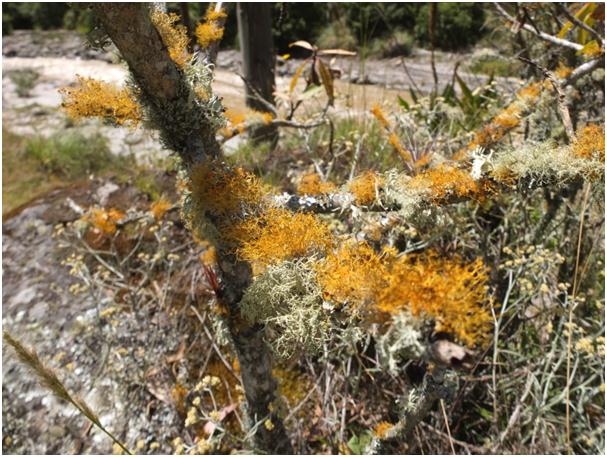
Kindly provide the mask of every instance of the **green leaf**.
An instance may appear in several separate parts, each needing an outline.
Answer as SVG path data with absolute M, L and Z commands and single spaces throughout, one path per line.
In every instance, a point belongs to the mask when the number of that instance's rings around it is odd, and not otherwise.
M 319 73 L 321 80 L 326 92 L 329 99 L 329 105 L 333 107 L 334 101 L 334 92 L 333 77 L 331 72 L 320 59 L 317 60 Z
M 397 98 L 400 106 L 406 110 L 409 110 L 410 108 L 409 104 L 404 100 L 401 96 L 397 95 Z
M 492 412 L 484 408 L 480 407 L 479 408 L 479 412 L 481 416 L 485 419 L 489 421 L 491 421 L 493 420 L 493 416 Z

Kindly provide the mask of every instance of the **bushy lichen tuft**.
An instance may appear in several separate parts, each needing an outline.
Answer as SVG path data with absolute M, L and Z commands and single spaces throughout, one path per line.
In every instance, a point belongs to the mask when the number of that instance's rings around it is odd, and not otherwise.
M 314 271 L 309 260 L 300 260 L 296 261 L 286 261 L 276 265 L 269 266 L 265 273 L 257 277 L 245 293 L 240 303 L 240 310 L 244 318 L 253 323 L 260 323 L 265 325 L 267 341 L 278 356 L 288 358 L 300 351 L 311 353 L 317 352 L 330 337 L 330 312 L 323 308 L 322 292 L 316 280 Z
M 595 179 L 604 174 L 604 163 L 600 160 L 581 157 L 575 154 L 571 146 L 558 146 L 551 142 L 534 143 L 529 142 L 519 147 L 506 149 L 495 155 L 490 164 L 490 175 L 499 182 L 512 183 L 519 180 L 523 180 L 528 183 L 553 183 L 560 185 L 577 178 Z
M 380 336 L 377 341 L 377 347 L 380 363 L 388 369 L 391 373 L 396 374 L 403 362 L 413 359 L 421 359 L 425 351 L 424 339 L 422 330 L 423 324 L 423 320 L 414 318 L 408 311 L 402 311 L 393 317 L 390 325 L 387 331 Z

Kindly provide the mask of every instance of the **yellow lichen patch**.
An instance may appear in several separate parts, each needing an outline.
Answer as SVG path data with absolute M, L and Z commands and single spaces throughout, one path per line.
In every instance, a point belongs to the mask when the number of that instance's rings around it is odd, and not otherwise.
M 517 92 L 517 98 L 522 101 L 526 103 L 532 103 L 536 101 L 539 96 L 541 92 L 542 87 L 544 86 L 543 81 L 539 82 L 535 82 L 528 85 L 524 87 Z
M 150 207 L 150 212 L 156 220 L 162 219 L 166 213 L 172 206 L 172 205 L 166 198 L 162 197 L 160 199 L 152 203 Z
M 227 16 L 223 8 L 216 12 L 212 4 L 207 11 L 204 22 L 199 24 L 196 28 L 195 34 L 199 45 L 204 49 L 208 48 L 213 43 L 222 39 L 224 32 L 224 28 L 218 23 Z
M 433 253 L 398 257 L 394 251 L 388 250 L 379 255 L 367 243 L 348 243 L 316 264 L 317 277 L 326 300 L 351 306 L 351 311 L 361 314 L 372 320 L 378 320 L 378 314 L 395 315 L 406 309 L 418 318 L 433 319 L 436 330 L 450 333 L 463 343 L 471 347 L 485 342 L 492 322 L 492 316 L 487 305 L 487 272 L 480 259 L 470 263 L 463 263 L 460 258 L 444 259 Z
M 246 116 L 244 112 L 231 109 L 227 109 L 224 114 L 228 122 L 228 126 L 219 130 L 219 134 L 226 138 L 230 138 L 234 135 L 234 131 L 237 131 L 239 133 L 243 133 L 245 129 Z
M 590 58 L 597 57 L 604 53 L 604 50 L 599 44 L 596 40 L 592 40 L 583 46 L 583 48 L 577 53 L 585 56 Z
M 414 188 L 421 189 L 429 189 L 434 201 L 438 202 L 450 195 L 462 197 L 471 197 L 479 195 L 481 190 L 478 184 L 468 172 L 451 166 L 440 165 L 437 167 L 426 171 L 416 176 L 411 180 L 409 185 Z
M 600 158 L 601 162 L 605 160 L 605 135 L 604 126 L 594 124 L 590 124 L 578 131 L 577 138 L 573 145 L 573 151 L 576 156 L 588 159 L 596 158 Z
M 297 189 L 298 194 L 303 195 L 319 195 L 331 192 L 336 190 L 335 184 L 329 181 L 327 182 L 322 182 L 320 176 L 315 173 L 311 173 L 304 175 L 301 179 Z
M 364 306 L 373 302 L 378 289 L 386 284 L 386 271 L 381 255 L 377 254 L 368 244 L 348 242 L 334 252 L 329 253 L 326 257 L 317 263 L 315 267 L 319 283 L 323 291 L 324 298 L 335 303 L 351 305 L 353 310 L 361 310 Z
M 120 125 L 130 122 L 135 126 L 141 121 L 142 115 L 141 107 L 127 88 L 119 88 L 109 83 L 94 79 L 78 76 L 78 84 L 74 87 L 66 87 L 59 91 L 63 96 L 62 107 L 72 119 L 79 119 L 85 117 L 99 117 L 103 119 L 112 121 Z
M 93 225 L 99 231 L 106 234 L 113 235 L 117 229 L 117 222 L 118 222 L 125 218 L 125 213 L 115 209 L 106 210 L 102 208 L 92 208 L 89 213 L 85 216 L 85 220 Z
M 292 213 L 286 209 L 270 208 L 257 216 L 253 216 L 227 227 L 224 231 L 225 236 L 239 245 L 237 252 L 242 259 L 253 263 L 256 268 L 261 269 L 269 264 L 292 258 L 300 257 L 317 252 L 324 252 L 332 243 L 331 233 L 326 225 L 313 215 L 297 213 Z
M 558 67 L 556 68 L 554 72 L 556 76 L 560 79 L 563 79 L 568 77 L 573 71 L 573 69 L 567 66 L 562 62 L 560 62 Z
M 278 393 L 285 399 L 290 410 L 298 406 L 306 397 L 314 385 L 311 379 L 306 374 L 300 373 L 294 370 L 281 367 L 276 367 L 271 371 L 278 383 Z M 299 408 L 298 413 L 298 417 L 305 417 L 310 410 L 304 406 Z
M 399 138 L 398 137 L 395 133 L 391 133 L 389 136 L 389 142 L 399 154 L 403 160 L 408 161 L 412 161 L 412 157 L 411 153 L 404 148 L 400 142 Z
M 191 54 L 188 50 L 189 41 L 187 29 L 184 25 L 179 25 L 180 16 L 174 13 L 166 13 L 158 9 L 153 9 L 150 17 L 152 22 L 156 28 L 169 52 L 170 57 L 179 67 L 183 67 L 191 58 Z
M 387 434 L 394 426 L 393 424 L 383 421 L 385 422 L 380 422 L 375 428 L 373 432 L 374 436 L 381 439 L 386 438 Z
M 220 163 L 203 163 L 193 167 L 190 176 L 190 189 L 192 193 L 192 200 L 198 211 L 208 211 L 216 216 L 227 217 L 240 214 L 245 210 L 259 204 L 264 194 L 263 184 L 255 175 L 241 168 L 227 169 Z
M 368 171 L 357 177 L 350 182 L 348 186 L 355 198 L 355 202 L 359 205 L 371 205 L 375 200 L 379 189 L 382 184 L 381 178 L 373 171 Z
M 376 118 L 381 125 L 386 129 L 389 130 L 390 128 L 390 124 L 386 117 L 385 116 L 379 105 L 378 106 L 377 104 L 372 107 L 371 112 Z
M 415 255 L 392 259 L 387 280 L 387 286 L 380 289 L 377 298 L 377 308 L 382 311 L 394 315 L 403 310 L 409 310 L 415 317 L 430 317 L 435 321 L 435 331 L 443 331 L 453 335 L 464 344 L 470 347 L 486 342 L 493 320 L 490 310 L 487 305 L 487 286 L 488 278 L 486 269 L 479 258 L 471 263 L 464 263 L 459 258 L 443 259 L 434 254 Z

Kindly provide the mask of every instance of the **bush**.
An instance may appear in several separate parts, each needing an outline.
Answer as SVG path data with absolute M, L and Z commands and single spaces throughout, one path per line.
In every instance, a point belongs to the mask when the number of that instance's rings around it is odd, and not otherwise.
M 125 159 L 118 158 L 110 152 L 106 138 L 99 134 L 95 134 L 91 136 L 86 136 L 80 133 L 58 133 L 48 138 L 40 137 L 29 140 L 25 148 L 26 156 L 35 160 L 40 163 L 41 167 L 50 172 L 71 178 L 84 177 L 89 174 L 101 172 L 110 169 L 116 169 L 117 161 L 120 165 Z
M 435 43 L 438 48 L 445 50 L 457 50 L 471 46 L 482 37 L 483 33 L 482 29 L 485 18 L 485 12 L 482 4 L 476 3 L 438 3 L 437 8 L 438 17 L 435 35 Z M 416 20 L 415 27 L 415 37 L 418 43 L 428 46 L 430 45 L 430 39 L 428 31 L 429 11 L 428 5 L 426 5 L 419 10 Z
M 11 71 L 8 75 L 11 80 L 16 86 L 16 91 L 19 97 L 29 97 L 31 89 L 34 87 L 39 77 L 39 73 L 32 69 L 25 69 L 21 70 L 17 70 Z
M 325 28 L 322 31 L 316 41 L 317 46 L 324 49 L 331 49 L 340 48 L 348 50 L 354 50 L 357 46 L 357 40 L 353 33 L 344 20 L 339 20 L 330 24 Z
M 372 41 L 370 48 L 370 54 L 386 58 L 411 55 L 413 48 L 414 38 L 406 31 L 401 30 L 395 32 L 393 35 L 386 38 L 377 38 Z

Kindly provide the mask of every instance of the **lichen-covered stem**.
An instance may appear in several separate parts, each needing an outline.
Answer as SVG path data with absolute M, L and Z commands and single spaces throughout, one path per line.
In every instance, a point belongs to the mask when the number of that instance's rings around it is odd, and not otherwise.
M 179 154 L 186 167 L 205 161 L 209 161 L 220 156 L 220 147 L 216 139 L 213 124 L 199 104 L 193 102 L 196 97 L 182 70 L 172 61 L 165 45 L 149 17 L 149 5 L 140 3 L 95 3 L 92 7 L 104 28 L 128 64 L 138 89 L 141 101 L 152 121 L 159 130 L 165 144 Z M 239 317 L 238 304 L 251 279 L 251 271 L 248 264 L 238 261 L 230 251 L 220 252 L 222 284 L 221 298 L 230 311 L 228 323 L 239 359 L 251 423 L 256 424 L 255 445 L 263 451 L 273 453 L 292 453 L 291 445 L 282 421 L 269 409 L 274 398 L 276 385 L 271 372 L 271 356 L 262 336 L 261 329 L 243 322 Z

